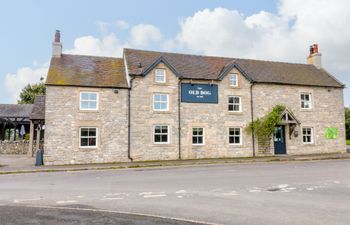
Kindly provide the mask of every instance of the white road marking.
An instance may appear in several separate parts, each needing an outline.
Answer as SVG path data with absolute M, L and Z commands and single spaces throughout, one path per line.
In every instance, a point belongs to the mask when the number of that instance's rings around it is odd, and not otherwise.
M 183 198 L 183 196 L 179 195 L 180 196 L 176 196 L 179 198 Z
M 180 190 L 178 191 L 174 192 L 177 194 L 187 193 L 186 192 L 186 190 Z
M 112 198 L 114 197 L 108 198 L 110 197 L 105 197 L 100 200 L 121 200 L 125 198 L 117 197 Z
M 164 194 L 159 194 L 157 195 L 145 195 L 142 197 L 147 198 L 152 198 L 161 197 L 165 197 L 168 195 Z
M 43 198 L 34 198 L 30 199 L 14 199 L 14 203 L 17 203 L 29 201 L 38 201 L 42 199 Z
M 233 191 L 227 193 L 223 193 L 223 195 L 230 196 L 235 196 L 239 194 L 237 192 L 233 190 Z
M 254 188 L 247 190 L 251 193 L 257 193 L 261 192 L 261 189 L 257 187 L 254 187 Z
M 81 195 L 77 195 L 79 196 L 73 196 L 76 198 L 85 198 L 85 196 Z
M 65 201 L 56 201 L 56 204 L 68 204 L 75 203 L 78 201 L 72 200 L 67 200 Z
M 290 185 L 286 184 L 281 184 L 277 186 L 279 187 L 277 188 L 282 188 L 280 189 L 285 188 L 286 188 Z
M 102 200 L 120 200 L 125 199 L 123 198 L 129 196 L 129 194 L 123 193 L 122 193 L 109 193 L 105 195 Z
M 163 192 L 143 192 L 138 194 L 142 196 L 145 198 L 151 198 L 162 197 L 166 197 L 167 195 Z

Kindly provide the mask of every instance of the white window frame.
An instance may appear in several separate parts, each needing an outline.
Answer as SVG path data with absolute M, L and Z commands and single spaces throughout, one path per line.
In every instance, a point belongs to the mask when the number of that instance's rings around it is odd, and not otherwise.
M 98 144 L 99 138 L 98 139 L 99 131 L 97 127 L 79 127 L 79 148 L 98 148 Z M 94 146 L 82 146 L 81 143 L 82 145 L 81 139 L 84 138 L 84 137 L 87 138 L 89 138 L 90 136 L 86 136 L 86 137 L 85 136 L 81 136 L 81 130 L 84 129 L 92 129 L 90 128 L 96 129 L 96 134 L 95 138 L 96 140 L 96 145 Z M 92 138 L 93 137 L 95 136 L 92 136 L 91 136 Z
M 229 140 L 229 145 L 237 145 L 235 146 L 240 145 L 238 146 L 242 145 L 242 128 L 240 127 L 229 127 L 229 138 L 228 142 Z M 240 134 L 239 135 L 239 143 L 230 143 L 230 138 L 232 137 L 236 137 L 238 136 L 234 134 L 232 135 L 230 134 L 230 130 L 232 129 L 239 129 Z
M 314 128 L 312 127 L 302 127 L 302 133 L 301 137 L 302 135 L 302 140 L 303 144 L 314 144 Z M 311 134 L 309 135 L 306 136 L 310 136 L 311 140 L 311 142 L 305 142 L 304 139 L 304 129 L 309 129 L 311 130 Z
M 158 83 L 165 83 L 166 81 L 166 70 L 165 69 L 157 68 L 159 69 L 155 69 L 155 82 Z M 163 80 L 159 81 L 157 78 L 158 78 L 158 71 L 163 71 Z
M 236 73 L 231 73 L 229 78 L 230 86 L 233 87 L 238 87 L 238 74 Z M 235 83 L 235 84 L 232 83 L 234 79 Z M 235 79 L 232 78 L 235 77 Z
M 79 107 L 80 110 L 93 111 L 97 111 L 99 108 L 99 93 L 97 92 L 82 91 L 81 93 L 80 91 Z M 94 102 L 95 100 L 82 100 L 82 95 L 84 94 L 96 94 L 96 104 L 96 108 L 82 108 L 82 102 Z
M 228 111 L 231 112 L 242 112 L 242 98 L 239 96 L 228 96 Z M 232 110 L 229 109 L 230 104 L 231 105 L 233 106 L 237 105 L 239 106 L 239 110 L 238 111 Z M 239 104 L 235 103 L 230 103 L 230 98 L 238 98 L 239 100 Z
M 152 101 L 153 106 L 152 106 L 154 111 L 169 111 L 169 94 L 165 93 L 153 93 L 153 103 Z M 155 104 L 156 102 L 163 103 L 165 102 L 163 101 L 155 101 L 155 96 L 157 95 L 165 95 L 167 97 L 166 104 L 167 102 L 166 107 L 167 105 L 166 109 L 155 109 Z
M 196 146 L 200 146 L 205 145 L 205 128 L 201 127 L 192 127 L 191 132 L 191 139 L 192 145 Z M 203 142 L 201 143 L 193 143 L 193 137 L 202 137 Z M 202 129 L 202 133 L 204 134 L 201 135 L 193 135 L 193 130 L 196 129 Z
M 153 144 L 157 144 L 155 145 L 161 144 L 159 145 L 164 144 L 170 144 L 170 126 L 168 125 L 160 124 L 156 124 L 158 125 L 154 125 L 153 128 Z M 167 142 L 156 142 L 155 139 L 155 134 L 156 136 L 155 128 L 158 126 L 163 126 L 167 127 L 167 134 L 166 132 L 167 138 Z M 163 135 L 166 133 L 156 133 L 159 135 Z
M 300 93 L 300 108 L 303 110 L 308 110 L 312 109 L 312 94 L 310 93 L 309 93 L 304 92 Z M 304 96 L 307 95 L 309 96 L 309 100 L 307 101 L 308 100 L 303 100 L 302 98 L 303 94 Z M 303 101 L 305 106 L 305 102 L 307 102 L 309 106 L 308 108 L 302 107 L 302 105 Z

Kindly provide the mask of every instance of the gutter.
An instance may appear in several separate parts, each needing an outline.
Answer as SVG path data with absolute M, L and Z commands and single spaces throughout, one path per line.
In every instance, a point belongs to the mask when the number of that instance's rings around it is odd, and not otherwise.
M 132 77 L 130 80 L 130 88 L 128 90 L 128 160 L 129 158 L 131 162 L 133 162 L 133 158 L 131 156 L 131 96 L 132 82 L 135 77 Z
M 253 99 L 253 88 L 254 82 L 251 82 L 250 89 L 251 106 L 251 121 L 252 123 L 254 121 L 253 102 L 254 104 Z M 256 155 L 255 148 L 255 142 L 254 127 L 252 127 L 252 137 L 253 153 L 253 157 L 257 156 Z
M 178 152 L 180 161 L 182 159 L 181 150 L 181 87 L 182 79 L 183 78 L 179 77 L 178 86 Z

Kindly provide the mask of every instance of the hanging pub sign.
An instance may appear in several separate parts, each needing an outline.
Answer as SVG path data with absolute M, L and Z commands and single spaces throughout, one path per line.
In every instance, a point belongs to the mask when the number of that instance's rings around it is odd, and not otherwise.
M 182 83 L 181 86 L 181 102 L 200 103 L 212 103 L 217 104 L 218 102 L 218 86 L 215 84 L 198 84 Z

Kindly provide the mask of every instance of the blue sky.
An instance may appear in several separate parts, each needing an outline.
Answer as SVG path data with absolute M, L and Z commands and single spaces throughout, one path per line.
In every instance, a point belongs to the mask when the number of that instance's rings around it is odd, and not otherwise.
M 55 29 L 61 30 L 63 47 L 67 53 L 119 56 L 123 47 L 129 47 L 170 51 L 175 51 L 204 54 L 295 62 L 305 62 L 309 45 L 315 42 L 320 43 L 320 50 L 323 54 L 323 63 L 328 70 L 349 86 L 350 80 L 347 75 L 350 69 L 347 65 L 349 59 L 345 52 L 349 49 L 350 34 L 341 31 L 341 23 L 334 19 L 338 16 L 350 14 L 349 10 L 344 11 L 346 1 L 336 0 L 330 7 L 322 1 L 313 0 L 307 4 L 299 0 L 264 1 L 258 0 L 237 1 L 191 0 L 166 1 L 162 0 L 94 1 L 70 0 L 50 1 L 38 0 L 28 1 L 1 1 L 0 6 L 0 49 L 2 59 L 0 65 L 0 103 L 13 103 L 19 88 L 28 82 L 33 83 L 39 80 L 39 74 L 44 75 L 51 55 L 51 44 Z M 318 8 L 323 18 L 307 19 L 307 13 L 314 8 Z M 342 34 L 345 40 L 334 44 L 334 37 L 327 33 Z M 346 105 L 350 105 L 349 93 L 346 89 Z M 348 17 L 344 18 L 344 25 L 349 22 Z M 324 24 L 324 20 L 329 23 L 328 27 Z M 308 29 L 311 34 L 306 34 Z

